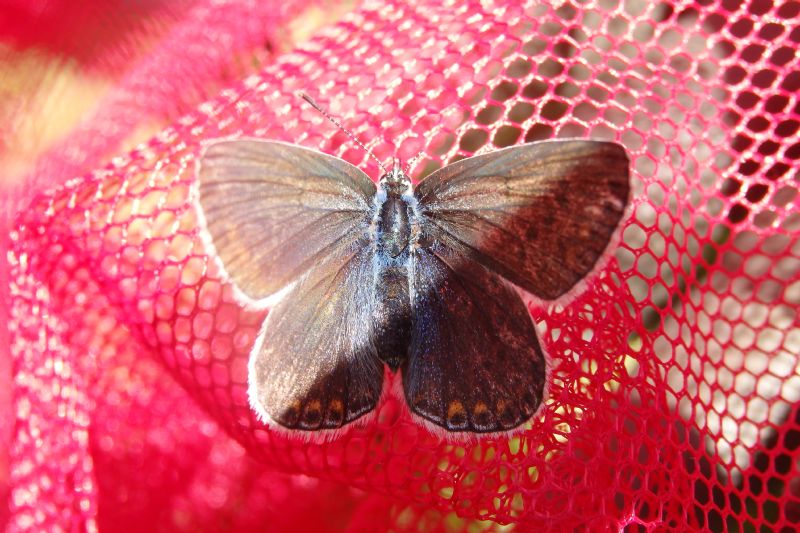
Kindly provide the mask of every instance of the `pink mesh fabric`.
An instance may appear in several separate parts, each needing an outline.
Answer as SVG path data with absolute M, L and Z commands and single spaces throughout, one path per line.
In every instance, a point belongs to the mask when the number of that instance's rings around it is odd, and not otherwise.
M 797 210 L 800 109 L 798 2 L 597 2 L 520 5 L 518 1 L 401 2 L 369 2 L 204 104 L 114 163 L 38 197 L 18 217 L 11 235 L 9 302 L 16 430 L 11 450 L 11 529 L 119 529 L 160 527 L 167 530 L 285 528 L 422 531 L 482 530 L 497 524 L 515 524 L 518 530 L 584 528 L 790 530 L 800 519 L 800 483 L 797 470 L 800 324 L 800 217 Z M 306 90 L 351 128 L 382 159 L 426 153 L 412 173 L 416 178 L 458 157 L 526 141 L 573 136 L 617 140 L 630 151 L 634 188 L 633 205 L 612 260 L 570 304 L 530 309 L 554 364 L 549 398 L 542 413 L 519 438 L 481 440 L 467 446 L 444 443 L 407 419 L 394 398 L 381 405 L 375 423 L 327 444 L 304 443 L 273 434 L 255 419 L 246 399 L 247 357 L 262 317 L 238 306 L 198 237 L 192 189 L 195 162 L 202 140 L 243 134 L 292 142 L 338 155 L 378 177 L 375 163 L 293 94 Z M 247 9 L 231 9 L 202 23 L 209 35 L 229 33 L 248 21 Z M 74 149 L 101 160 L 102 151 L 77 134 Z M 154 56 L 152 75 L 177 85 L 167 65 Z M 165 92 L 158 105 L 168 108 L 175 95 Z

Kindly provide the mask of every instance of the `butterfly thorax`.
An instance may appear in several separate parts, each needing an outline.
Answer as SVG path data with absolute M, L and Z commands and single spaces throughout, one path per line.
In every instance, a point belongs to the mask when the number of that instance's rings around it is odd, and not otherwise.
M 379 357 L 395 372 L 407 357 L 411 326 L 411 306 L 409 293 L 408 270 L 414 213 L 408 201 L 411 196 L 411 181 L 399 168 L 399 164 L 395 163 L 393 169 L 381 178 L 375 204 L 376 212 L 374 221 L 375 231 L 375 283 L 376 305 L 373 317 L 374 339 Z

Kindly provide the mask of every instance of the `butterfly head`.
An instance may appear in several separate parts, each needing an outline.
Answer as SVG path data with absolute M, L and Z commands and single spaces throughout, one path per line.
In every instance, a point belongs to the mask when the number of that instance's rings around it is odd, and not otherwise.
M 401 163 L 399 159 L 395 158 L 391 169 L 382 176 L 378 185 L 388 194 L 395 194 L 400 197 L 411 189 L 411 181 L 407 174 L 402 169 Z

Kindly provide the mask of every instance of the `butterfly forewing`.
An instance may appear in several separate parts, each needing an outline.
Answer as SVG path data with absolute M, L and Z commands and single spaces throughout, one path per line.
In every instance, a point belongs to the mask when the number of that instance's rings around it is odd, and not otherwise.
M 403 387 L 410 410 L 426 420 L 451 432 L 491 433 L 511 430 L 531 418 L 540 406 L 544 396 L 546 377 L 546 360 L 540 348 L 529 312 L 516 291 L 498 276 L 470 258 L 436 242 L 428 249 L 417 249 L 412 259 L 411 287 L 413 316 L 412 337 L 407 364 L 403 369 Z
M 359 238 L 368 222 L 371 204 L 375 191 L 375 185 L 362 171 L 340 159 L 305 148 L 278 142 L 251 140 L 233 140 L 214 143 L 207 148 L 199 164 L 199 196 L 208 232 L 227 273 L 245 294 L 254 299 L 260 299 L 276 292 L 298 277 L 313 265 L 329 256 L 334 246 L 342 241 L 351 242 Z
M 444 167 L 422 181 L 415 192 L 426 230 L 432 238 L 463 254 L 468 255 L 488 268 L 540 298 L 553 299 L 561 296 L 592 270 L 606 248 L 626 207 L 629 193 L 628 160 L 623 148 L 618 144 L 586 140 L 568 140 L 536 143 L 508 148 L 466 159 Z
M 374 409 L 380 396 L 383 382 L 383 365 L 377 356 L 370 324 L 374 308 L 373 251 L 368 247 L 358 243 L 334 245 L 330 255 L 308 272 L 269 313 L 259 345 L 250 357 L 249 394 L 252 405 L 265 417 L 287 428 L 304 430 L 337 429 Z

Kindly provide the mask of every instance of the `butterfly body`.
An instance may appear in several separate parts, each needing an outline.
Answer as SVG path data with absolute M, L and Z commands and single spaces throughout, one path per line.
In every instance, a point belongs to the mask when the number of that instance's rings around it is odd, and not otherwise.
M 378 357 L 389 366 L 392 371 L 397 371 L 407 356 L 411 335 L 411 304 L 409 288 L 409 260 L 416 244 L 411 228 L 416 226 L 416 214 L 412 207 L 413 198 L 411 181 L 400 169 L 399 164 L 395 164 L 392 170 L 380 179 L 375 197 L 375 209 L 373 238 L 374 254 L 374 313 L 372 322 L 373 334 Z
M 462 160 L 439 169 L 414 186 L 397 163 L 375 185 L 362 171 L 340 159 L 291 144 L 247 139 L 212 143 L 201 158 L 198 171 L 201 220 L 227 275 L 251 301 L 282 294 L 271 308 L 248 362 L 248 393 L 252 407 L 269 426 L 314 436 L 336 431 L 376 410 L 384 388 L 384 367 L 400 374 L 402 394 L 412 416 L 427 427 L 450 436 L 505 433 L 516 430 L 537 413 L 547 395 L 548 365 L 521 291 L 537 299 L 552 300 L 568 292 L 597 266 L 629 202 L 628 159 L 621 145 L 584 139 L 523 144 Z

